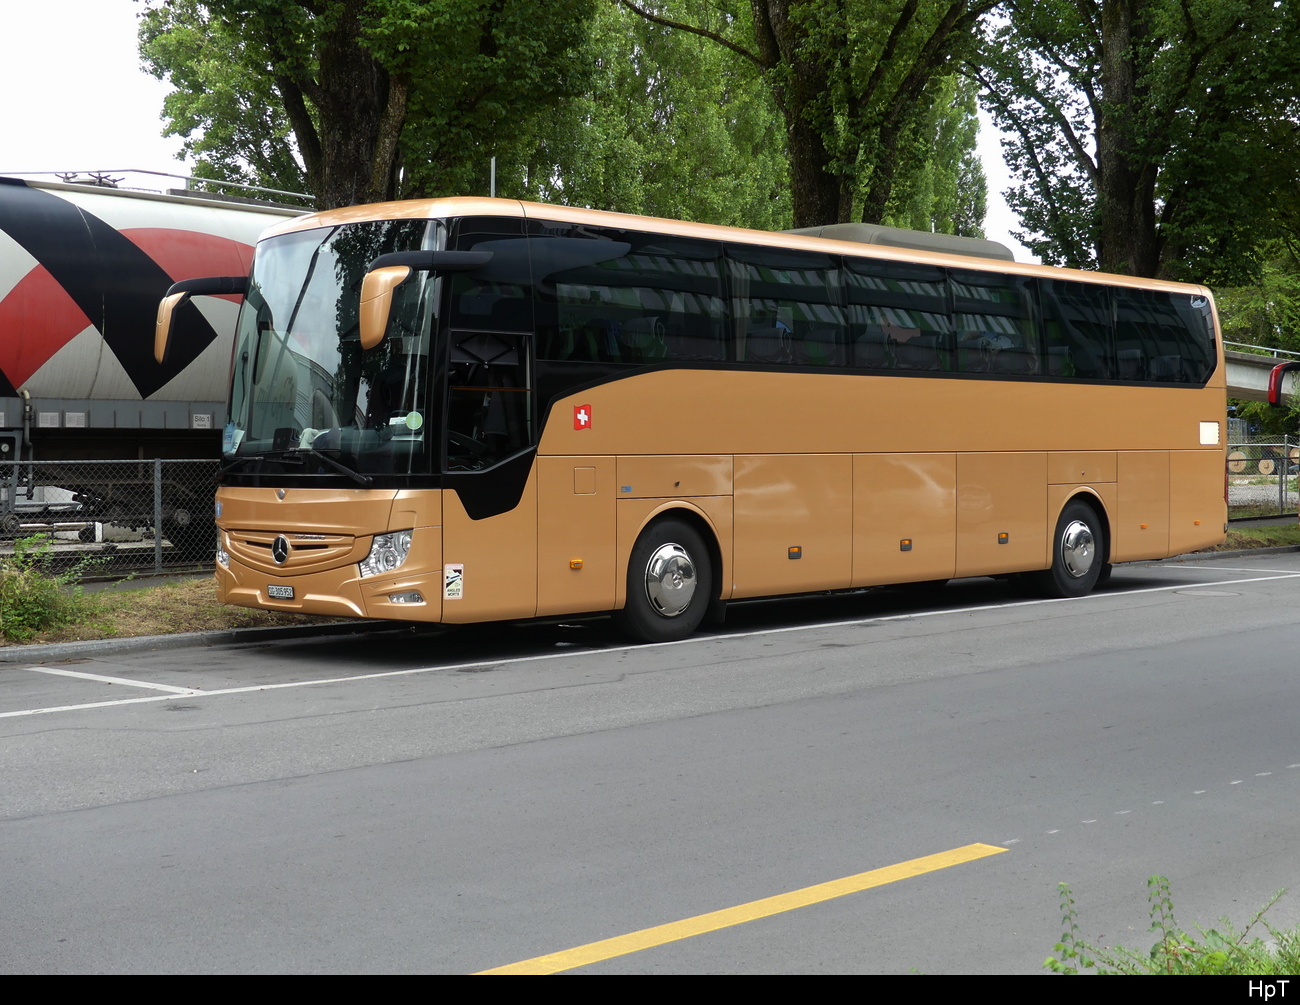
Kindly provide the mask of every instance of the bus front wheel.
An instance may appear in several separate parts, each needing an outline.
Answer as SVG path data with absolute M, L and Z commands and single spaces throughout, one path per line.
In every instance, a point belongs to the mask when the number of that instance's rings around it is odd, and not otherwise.
M 1034 574 L 1037 587 L 1043 595 L 1053 598 L 1081 597 L 1091 592 L 1098 583 L 1105 566 L 1104 534 L 1100 520 L 1093 507 L 1081 502 L 1071 502 L 1062 512 L 1056 527 L 1052 544 L 1052 564 L 1050 569 Z
M 674 641 L 686 638 L 698 628 L 708 608 L 712 592 L 712 572 L 706 547 L 698 532 L 684 521 L 666 517 L 650 525 L 635 543 L 628 566 L 626 600 L 624 608 L 613 615 L 621 631 L 639 641 L 648 642 Z

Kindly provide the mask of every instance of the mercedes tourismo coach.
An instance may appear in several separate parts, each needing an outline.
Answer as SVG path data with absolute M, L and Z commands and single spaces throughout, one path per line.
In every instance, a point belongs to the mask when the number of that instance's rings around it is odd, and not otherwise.
M 897 246 L 897 233 L 852 225 L 808 233 L 767 233 L 501 200 L 466 198 L 351 207 L 278 224 L 257 246 L 251 276 L 179 283 L 161 309 L 156 353 L 167 353 L 170 308 L 192 294 L 245 292 L 233 354 L 222 482 L 217 495 L 217 576 L 224 601 L 275 610 L 458 623 L 609 611 L 638 639 L 680 639 L 732 599 L 1013 574 L 1055 597 L 1088 593 L 1116 562 L 1164 557 L 1215 543 L 1224 537 L 1224 372 L 1211 295 L 1202 287 L 1013 263 L 991 243 L 919 235 L 921 250 Z

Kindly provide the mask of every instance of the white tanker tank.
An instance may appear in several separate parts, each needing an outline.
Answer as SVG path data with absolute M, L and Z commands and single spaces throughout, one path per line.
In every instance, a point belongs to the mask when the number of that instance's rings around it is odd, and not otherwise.
M 304 210 L 181 190 L 151 192 L 104 186 L 102 175 L 94 185 L 0 177 L 0 484 L 0 530 L 17 528 L 14 511 L 22 494 L 20 469 L 5 467 L 7 461 L 218 457 L 232 339 L 240 298 L 201 297 L 185 307 L 171 355 L 163 365 L 153 358 L 153 329 L 158 304 L 170 284 L 197 276 L 247 275 L 256 238 L 268 227 Z M 100 487 L 101 505 L 112 495 L 111 487 Z

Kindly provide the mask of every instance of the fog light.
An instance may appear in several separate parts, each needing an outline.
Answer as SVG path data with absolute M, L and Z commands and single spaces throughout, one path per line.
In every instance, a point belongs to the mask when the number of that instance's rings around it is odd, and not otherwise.
M 400 567 L 405 560 L 410 550 L 413 532 L 408 530 L 377 535 L 373 539 L 369 554 L 359 565 L 360 576 L 365 577 L 391 572 Z
M 394 604 L 423 604 L 424 600 L 421 594 L 415 590 L 406 592 L 389 594 L 387 599 Z

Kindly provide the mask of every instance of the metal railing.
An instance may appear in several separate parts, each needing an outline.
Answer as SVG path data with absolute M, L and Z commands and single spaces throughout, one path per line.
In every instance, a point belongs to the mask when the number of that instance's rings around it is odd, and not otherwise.
M 213 499 L 218 461 L 208 459 L 128 461 L 26 461 L 0 464 L 0 556 L 12 554 L 15 541 L 43 535 L 50 540 L 49 559 L 69 563 L 84 562 L 93 575 L 111 576 L 211 565 L 215 546 Z
M 1300 358 L 1300 352 L 1265 346 L 1235 342 L 1224 340 L 1223 345 L 1226 349 L 1243 351 L 1249 354 L 1270 356 L 1277 358 Z

